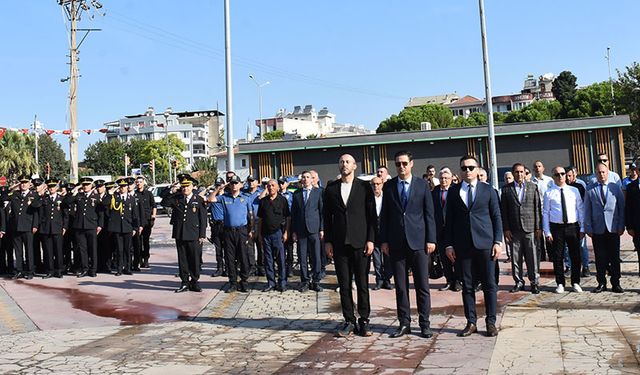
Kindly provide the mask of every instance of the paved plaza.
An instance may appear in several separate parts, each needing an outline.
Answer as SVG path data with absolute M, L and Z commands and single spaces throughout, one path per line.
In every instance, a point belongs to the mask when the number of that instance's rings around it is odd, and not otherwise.
M 334 273 L 330 272 L 323 284 L 324 292 L 260 292 L 266 280 L 253 278 L 250 293 L 224 293 L 225 278 L 211 278 L 213 254 L 210 244 L 205 246 L 202 293 L 172 293 L 178 285 L 176 258 L 167 218 L 160 218 L 153 234 L 151 269 L 129 276 L 100 275 L 96 278 L 39 279 L 14 281 L 0 280 L 0 373 L 23 374 L 270 374 L 319 374 L 332 373 L 383 374 L 413 373 L 426 374 L 640 374 L 640 288 L 637 257 L 628 236 L 623 237 L 622 268 L 624 294 L 589 293 L 596 285 L 594 264 L 591 276 L 582 282 L 586 293 L 553 294 L 555 286 L 550 262 L 542 264 L 543 292 L 535 296 L 528 292 L 508 293 L 513 284 L 508 265 L 501 262 L 499 334 L 496 338 L 484 337 L 484 320 L 479 319 L 479 333 L 463 339 L 455 335 L 465 324 L 459 292 L 437 291 L 445 279 L 431 281 L 433 339 L 424 339 L 415 334 L 397 339 L 388 338 L 397 327 L 394 290 L 371 291 L 373 337 L 334 338 L 333 333 L 342 320 Z M 295 275 L 289 286 L 295 287 L 298 280 Z M 482 293 L 477 293 L 478 302 L 482 304 Z

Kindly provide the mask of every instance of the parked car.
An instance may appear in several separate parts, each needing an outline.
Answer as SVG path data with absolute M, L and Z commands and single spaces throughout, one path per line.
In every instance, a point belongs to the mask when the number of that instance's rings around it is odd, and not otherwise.
M 168 215 L 172 214 L 171 213 L 171 209 L 163 207 L 160 203 L 161 203 L 163 197 L 169 194 L 171 188 L 171 184 L 158 184 L 151 188 L 152 193 L 154 197 L 154 202 L 158 213 L 164 212 Z

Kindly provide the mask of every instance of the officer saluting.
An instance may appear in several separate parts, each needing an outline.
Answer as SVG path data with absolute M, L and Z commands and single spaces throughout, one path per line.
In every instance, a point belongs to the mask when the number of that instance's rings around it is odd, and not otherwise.
M 173 226 L 172 236 L 176 241 L 178 258 L 179 274 L 181 281 L 181 286 L 174 292 L 179 293 L 189 290 L 200 293 L 202 290 L 198 283 L 200 273 L 202 245 L 206 237 L 207 219 L 207 209 L 203 198 L 193 191 L 194 187 L 198 182 L 187 174 L 182 174 L 177 177 L 180 182 L 181 191 L 177 192 L 178 187 L 174 185 L 171 190 L 171 194 L 162 199 L 161 206 L 172 208 L 171 222 Z
M 39 191 L 43 190 L 45 186 L 41 184 L 38 193 L 30 191 L 30 180 L 27 175 L 19 177 L 19 191 L 10 193 L 9 212 L 8 218 L 9 224 L 9 229 L 13 234 L 13 242 L 15 253 L 15 266 L 16 272 L 12 279 L 23 277 L 30 280 L 33 276 L 34 270 L 33 247 L 33 239 L 34 235 L 37 231 L 39 221 L 38 210 L 41 205 L 41 200 L 39 195 Z M 25 262 L 26 269 L 23 269 L 23 258 Z
M 114 192 L 115 188 L 112 189 L 103 201 L 106 203 L 106 209 L 108 221 L 107 231 L 112 235 L 116 250 L 116 276 L 120 276 L 123 273 L 127 275 L 131 275 L 131 244 L 132 236 L 142 230 L 139 223 L 139 213 L 135 203 L 135 197 L 128 193 L 128 188 L 129 184 L 127 178 L 120 178 L 116 182 L 119 188 L 119 192 Z
M 62 278 L 64 269 L 63 252 L 63 239 L 68 223 L 67 209 L 63 204 L 63 196 L 58 192 L 59 184 L 59 179 L 49 179 L 45 181 L 49 192 L 42 197 L 41 217 L 40 220 L 39 231 L 44 252 L 44 265 L 46 274 L 43 279 L 54 277 Z
M 80 265 L 81 269 L 78 277 L 90 276 L 95 278 L 97 270 L 97 235 L 102 230 L 103 224 L 103 213 L 99 196 L 92 188 L 93 179 L 86 177 L 80 178 L 80 185 L 75 187 L 72 194 L 65 196 L 64 203 L 70 208 L 73 218 L 70 222 L 70 226 L 74 231 L 75 244 L 77 248 L 75 255 L 79 255 Z M 78 192 L 81 186 L 83 192 Z

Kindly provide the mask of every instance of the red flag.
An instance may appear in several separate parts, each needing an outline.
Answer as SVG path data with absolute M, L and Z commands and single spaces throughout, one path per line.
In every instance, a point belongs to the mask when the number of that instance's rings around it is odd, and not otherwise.
M 27 129 L 22 129 L 20 130 L 23 134 L 27 135 L 25 134 L 28 134 L 29 130 L 28 127 Z
M 158 123 L 157 126 L 160 127 L 164 127 L 164 124 L 162 123 Z
M 50 136 L 55 133 L 57 132 L 54 130 L 46 130 L 46 134 Z
M 103 133 L 107 133 L 108 131 L 108 129 L 106 128 L 102 128 L 98 130 L 100 131 L 99 132 Z
M 6 131 L 6 128 L 0 128 L 0 138 L 1 140 L 4 136 Z
M 91 129 L 88 129 L 84 130 L 84 132 L 90 135 L 92 131 Z
M 71 134 L 71 130 L 67 129 L 68 130 L 64 130 L 63 129 L 62 134 L 66 135 L 70 135 Z

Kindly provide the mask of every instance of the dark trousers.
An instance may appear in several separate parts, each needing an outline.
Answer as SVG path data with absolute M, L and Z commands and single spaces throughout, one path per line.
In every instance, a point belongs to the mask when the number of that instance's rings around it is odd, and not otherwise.
M 602 234 L 593 234 L 592 239 L 595 256 L 596 270 L 596 277 L 599 285 L 606 285 L 606 272 L 608 269 L 610 276 L 612 286 L 620 286 L 620 236 L 616 233 L 611 233 L 606 231 Z
M 240 271 L 240 280 L 245 283 L 248 279 L 250 270 L 248 251 L 248 234 L 246 226 L 240 227 L 224 228 L 224 235 L 225 253 L 228 277 L 231 284 L 235 284 L 237 281 L 237 270 L 239 265 Z
M 441 263 L 443 268 L 443 273 L 445 277 L 447 284 L 452 285 L 457 282 L 461 282 L 462 277 L 461 277 L 459 268 L 447 257 L 446 252 L 446 246 L 442 243 L 437 243 L 437 250 L 440 256 Z
M 333 255 L 334 259 L 336 273 L 340 290 L 340 296 L 342 311 L 345 320 L 355 324 L 356 322 L 354 311 L 352 291 L 352 277 L 355 277 L 355 281 L 357 290 L 357 306 L 360 317 L 360 321 L 368 321 L 370 313 L 370 305 L 368 283 L 369 257 L 364 252 L 364 248 L 355 248 L 349 245 L 334 245 L 334 251 Z
M 98 246 L 98 263 L 97 270 L 100 272 L 104 272 L 109 273 L 111 270 L 111 260 L 114 242 L 111 238 L 111 233 L 103 229 L 97 236 Z
M 298 242 L 299 258 L 301 282 L 307 284 L 310 280 L 316 284 L 320 281 L 320 277 L 322 266 L 320 254 L 321 254 L 319 234 L 317 233 L 305 233 L 303 234 L 298 234 Z M 311 270 L 311 275 L 309 275 L 309 267 Z
M 638 267 L 639 275 L 640 277 L 640 235 L 638 230 L 636 230 L 636 233 L 633 237 L 633 239 L 634 247 L 637 253 L 639 269 Z
M 8 274 L 14 272 L 14 257 L 13 242 L 12 237 L 9 233 L 5 233 L 2 239 L 0 239 L 0 273 L 4 273 Z
M 188 283 L 190 278 L 192 282 L 198 282 L 200 275 L 200 263 L 202 248 L 202 244 L 197 240 L 183 241 L 185 240 L 176 240 L 177 251 L 178 259 L 179 275 L 182 282 L 184 284 Z
M 65 268 L 69 270 L 77 269 L 78 265 L 78 257 L 77 250 L 75 247 L 75 243 L 74 239 L 75 235 L 75 230 L 71 229 L 68 229 L 63 237 L 63 248 Z
M 41 236 L 39 232 L 36 232 L 33 236 L 33 256 L 34 270 L 39 272 L 43 270 L 44 266 L 43 261 L 43 254 L 42 256 L 43 249 Z
M 390 282 L 390 280 L 393 275 L 393 268 L 389 256 L 383 254 L 379 246 L 376 246 L 372 254 L 372 258 L 374 269 L 374 273 L 377 285 L 385 282 Z
M 41 235 L 41 241 L 44 252 L 44 269 L 47 274 L 61 274 L 64 270 L 63 247 L 63 235 L 61 234 L 51 234 Z
M 125 233 L 111 233 L 115 249 L 115 254 L 116 272 L 122 272 L 123 270 L 129 272 L 131 267 L 131 259 L 130 252 L 132 237 L 132 232 L 127 232 Z
M 288 238 L 286 242 L 284 244 L 285 249 L 286 265 L 287 273 L 290 274 L 293 272 L 294 256 L 293 246 L 294 244 L 292 239 Z
M 528 278 L 531 285 L 537 285 L 539 277 L 539 263 L 538 254 L 535 245 L 535 233 L 526 233 L 515 229 L 512 233 L 512 255 L 511 259 L 512 269 L 512 275 L 516 284 L 524 284 L 523 273 L 523 260 L 526 265 Z
M 285 261 L 285 255 L 284 246 L 282 240 L 282 231 L 278 229 L 275 233 L 267 235 L 263 235 L 264 263 L 265 272 L 267 280 L 269 286 L 276 286 L 274 258 L 278 266 L 278 284 L 282 287 L 286 287 L 287 281 L 287 275 Z
M 217 270 L 225 270 L 224 252 L 223 239 L 223 231 L 224 229 L 222 221 L 212 221 L 211 224 L 211 241 L 215 248 L 215 252 L 216 264 Z
M 34 274 L 33 245 L 33 233 L 29 231 L 27 232 L 15 232 L 13 236 L 13 243 L 15 254 L 15 268 L 17 272 L 22 272 L 26 274 Z
M 577 265 L 581 264 L 581 254 L 579 232 L 579 227 L 577 223 L 569 224 L 560 224 L 550 223 L 550 229 L 553 240 L 552 249 L 553 247 L 553 261 L 555 277 L 557 285 L 565 285 L 564 266 L 563 256 L 565 245 L 568 247 L 570 257 L 572 264 Z M 571 267 L 571 284 L 580 284 L 580 274 L 581 270 L 579 266 Z
M 390 256 L 394 271 L 397 314 L 400 325 L 405 325 L 409 326 L 411 321 L 409 292 L 410 288 L 408 272 L 409 267 L 412 271 L 414 284 L 416 294 L 417 309 L 419 317 L 419 326 L 424 327 L 429 327 L 429 318 L 431 307 L 428 270 L 429 268 L 429 255 L 424 249 L 416 250 L 411 250 L 404 240 L 404 247 L 397 249 L 390 249 Z
M 144 226 L 141 236 L 142 242 L 141 255 L 142 259 L 148 260 L 150 256 L 150 238 L 155 221 L 155 219 L 150 219 L 148 224 Z
M 79 260 L 80 270 L 83 272 L 97 273 L 97 234 L 96 229 L 74 229 L 75 237 L 75 244 L 77 248 L 76 255 L 79 255 Z
M 475 301 L 474 271 L 478 273 L 477 277 L 482 284 L 484 298 L 486 318 L 485 320 L 487 324 L 495 324 L 496 320 L 497 302 L 497 286 L 495 282 L 495 267 L 496 263 L 492 258 L 492 249 L 477 249 L 472 247 L 468 249 L 456 249 L 456 265 L 461 271 L 463 289 L 462 294 L 465 316 L 468 323 L 477 324 L 477 318 Z
M 132 252 L 133 260 L 131 264 L 132 269 L 139 269 L 141 264 L 142 242 L 141 236 L 139 232 L 138 232 L 136 227 L 135 233 L 132 237 Z
M 250 274 L 253 274 L 256 270 L 256 245 L 260 242 L 257 237 L 257 227 L 253 227 L 253 236 L 248 237 L 247 252 L 248 260 L 249 264 Z

